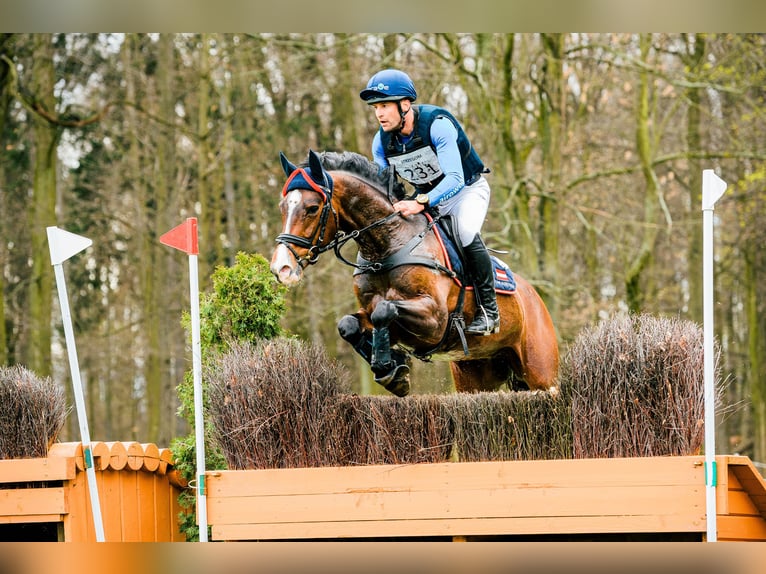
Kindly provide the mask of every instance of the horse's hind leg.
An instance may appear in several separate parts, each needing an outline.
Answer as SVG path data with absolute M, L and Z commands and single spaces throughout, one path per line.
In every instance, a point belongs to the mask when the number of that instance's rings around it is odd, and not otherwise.
M 404 396 L 408 394 L 410 389 L 409 374 L 409 368 L 406 355 L 400 351 L 390 348 L 390 341 L 384 337 L 382 341 L 379 333 L 375 338 L 370 331 L 363 331 L 358 316 L 352 315 L 346 315 L 338 322 L 338 330 L 341 337 L 348 342 L 361 357 L 371 365 L 376 381 L 397 396 Z M 387 344 L 387 351 L 383 352 L 383 362 L 380 361 L 381 355 L 380 351 L 375 352 L 375 346 L 380 347 Z

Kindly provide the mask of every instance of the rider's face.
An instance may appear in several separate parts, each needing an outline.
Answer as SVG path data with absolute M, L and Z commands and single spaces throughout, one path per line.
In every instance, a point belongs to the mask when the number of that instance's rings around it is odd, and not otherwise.
M 380 102 L 371 104 L 374 109 L 375 116 L 384 132 L 388 132 L 396 130 L 400 127 L 401 121 L 397 102 Z M 401 103 L 402 111 L 405 112 L 409 110 L 410 102 L 404 99 Z

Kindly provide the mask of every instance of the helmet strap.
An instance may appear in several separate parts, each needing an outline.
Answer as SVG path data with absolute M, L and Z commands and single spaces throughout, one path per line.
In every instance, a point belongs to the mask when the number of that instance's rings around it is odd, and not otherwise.
M 401 101 L 403 100 L 397 100 L 397 107 L 401 120 L 399 125 L 396 131 L 400 131 L 404 128 L 406 115 L 409 111 L 405 112 L 402 110 Z

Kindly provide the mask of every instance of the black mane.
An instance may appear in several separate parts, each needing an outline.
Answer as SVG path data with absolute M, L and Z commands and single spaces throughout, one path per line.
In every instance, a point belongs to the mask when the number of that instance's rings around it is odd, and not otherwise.
M 323 167 L 328 171 L 335 170 L 347 171 L 366 180 L 378 188 L 381 192 L 386 193 L 389 183 L 390 168 L 381 169 L 377 164 L 360 154 L 348 151 L 338 152 L 325 151 L 318 153 Z M 394 183 L 393 194 L 397 197 L 403 197 L 406 192 L 403 184 L 397 179 Z

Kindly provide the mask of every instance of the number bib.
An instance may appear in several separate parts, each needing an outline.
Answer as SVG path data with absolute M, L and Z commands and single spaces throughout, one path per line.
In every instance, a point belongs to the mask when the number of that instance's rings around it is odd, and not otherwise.
M 437 156 L 433 149 L 429 146 L 425 146 L 399 155 L 387 157 L 388 162 L 396 168 L 396 172 L 405 180 L 416 186 L 420 186 L 429 183 L 443 175 L 442 173 Z

